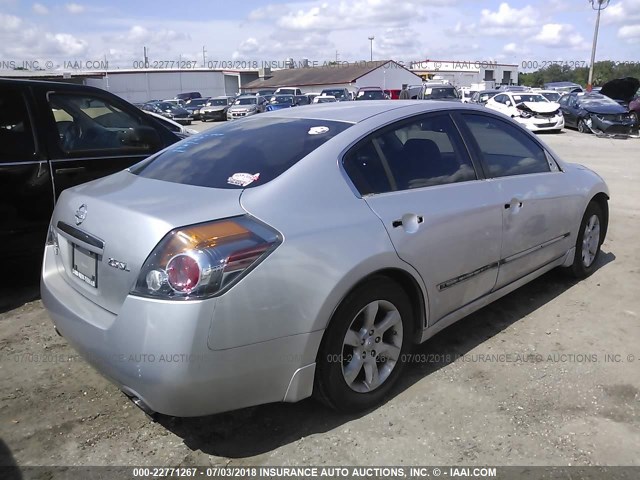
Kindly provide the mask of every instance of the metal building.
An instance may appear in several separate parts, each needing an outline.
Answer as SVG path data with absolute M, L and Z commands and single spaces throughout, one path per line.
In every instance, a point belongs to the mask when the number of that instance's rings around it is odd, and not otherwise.
M 475 84 L 483 83 L 489 85 L 518 85 L 518 65 L 512 64 L 502 64 L 492 61 L 425 60 L 418 62 L 414 62 L 410 65 L 410 69 L 425 80 L 436 79 L 446 80 L 457 87 L 469 87 Z
M 389 60 L 378 61 L 346 62 L 334 64 L 330 63 L 298 68 L 285 68 L 278 70 L 263 69 L 260 74 L 260 78 L 243 86 L 243 90 L 249 92 L 255 92 L 261 89 L 284 87 L 299 87 L 303 93 L 318 92 L 326 88 L 345 88 L 354 93 L 359 87 L 379 87 L 385 90 L 400 90 L 403 84 L 414 84 L 422 82 L 420 77 L 395 61 Z
M 242 85 L 258 78 L 258 71 L 235 71 L 200 69 L 190 69 L 188 70 L 125 70 L 105 71 L 102 75 L 87 77 L 85 83 L 111 92 L 133 103 L 139 103 L 149 100 L 174 98 L 176 94 L 184 92 L 198 92 L 204 97 L 224 95 L 233 95 L 239 92 Z

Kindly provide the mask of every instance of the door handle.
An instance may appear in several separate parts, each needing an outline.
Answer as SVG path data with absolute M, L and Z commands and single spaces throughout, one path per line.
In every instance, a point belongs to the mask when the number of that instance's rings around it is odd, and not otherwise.
M 86 168 L 81 166 L 82 167 L 76 167 L 60 168 L 55 170 L 56 173 L 61 174 L 78 173 L 83 172 L 87 169 Z
M 510 203 L 505 203 L 504 208 L 507 209 L 512 209 L 514 210 L 519 209 L 523 207 L 523 202 L 518 200 L 518 199 L 513 198 Z
M 393 228 L 397 228 L 403 226 L 405 221 L 407 221 L 411 219 L 411 218 L 415 218 L 418 224 L 422 224 L 424 220 L 423 216 L 418 216 L 410 214 L 406 214 L 400 219 L 394 220 L 392 223 Z

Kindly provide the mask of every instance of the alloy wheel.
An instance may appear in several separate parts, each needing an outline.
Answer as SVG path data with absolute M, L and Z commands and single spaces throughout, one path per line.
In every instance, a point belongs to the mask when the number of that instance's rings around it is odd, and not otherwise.
M 582 261 L 584 266 L 587 267 L 591 266 L 597 254 L 600 238 L 600 223 L 597 215 L 592 215 L 589 219 L 585 227 L 582 242 Z
M 342 374 L 347 385 L 356 392 L 365 393 L 376 389 L 386 381 L 400 359 L 403 339 L 403 325 L 401 315 L 397 308 L 390 302 L 385 300 L 377 300 L 368 304 L 358 312 L 351 322 L 344 337 L 342 351 Z

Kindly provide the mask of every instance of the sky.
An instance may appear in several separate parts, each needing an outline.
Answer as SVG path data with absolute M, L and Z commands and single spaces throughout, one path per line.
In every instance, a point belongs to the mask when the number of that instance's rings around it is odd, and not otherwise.
M 198 66 L 223 66 L 223 62 L 241 66 L 243 62 L 283 62 L 287 57 L 297 60 L 353 62 L 370 59 L 372 45 L 374 60 L 392 59 L 406 63 L 427 60 L 489 61 L 522 65 L 549 62 L 589 62 L 596 14 L 588 0 L 352 0 L 271 1 L 241 0 L 190 0 L 186 2 L 167 2 L 143 0 L 104 0 L 50 1 L 0 0 L 0 69 L 12 62 L 37 61 L 56 68 L 106 60 L 111 68 L 135 68 L 143 58 L 143 47 L 147 47 L 150 62 L 197 62 Z M 613 0 L 602 15 L 596 60 L 640 61 L 640 0 Z

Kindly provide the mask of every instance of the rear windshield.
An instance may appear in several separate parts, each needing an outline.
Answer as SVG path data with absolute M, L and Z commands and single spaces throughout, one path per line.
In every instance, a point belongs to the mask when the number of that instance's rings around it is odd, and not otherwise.
M 455 88 L 447 87 L 429 87 L 425 89 L 424 96 L 425 99 L 455 99 L 459 98 L 459 97 Z
M 249 119 L 231 122 L 213 128 L 174 145 L 158 155 L 140 163 L 130 169 L 132 173 L 148 178 L 178 183 L 205 187 L 230 189 L 252 187 L 262 185 L 277 177 L 324 143 L 349 127 L 351 123 L 308 119 L 289 119 L 269 117 Z
M 255 97 L 244 97 L 246 98 L 241 98 L 235 101 L 234 105 L 249 105 L 256 104 L 257 102 L 257 98 Z
M 344 90 L 339 89 L 337 90 L 324 90 L 322 91 L 322 95 L 330 96 L 334 96 L 336 99 L 341 98 L 345 98 L 345 95 Z
M 294 102 L 294 97 L 290 96 L 284 96 L 278 95 L 273 97 L 272 97 L 270 101 L 271 104 L 293 104 Z
M 385 99 L 385 96 L 383 91 L 375 90 L 362 90 L 357 93 L 357 95 L 356 99 L 359 100 L 370 100 Z

